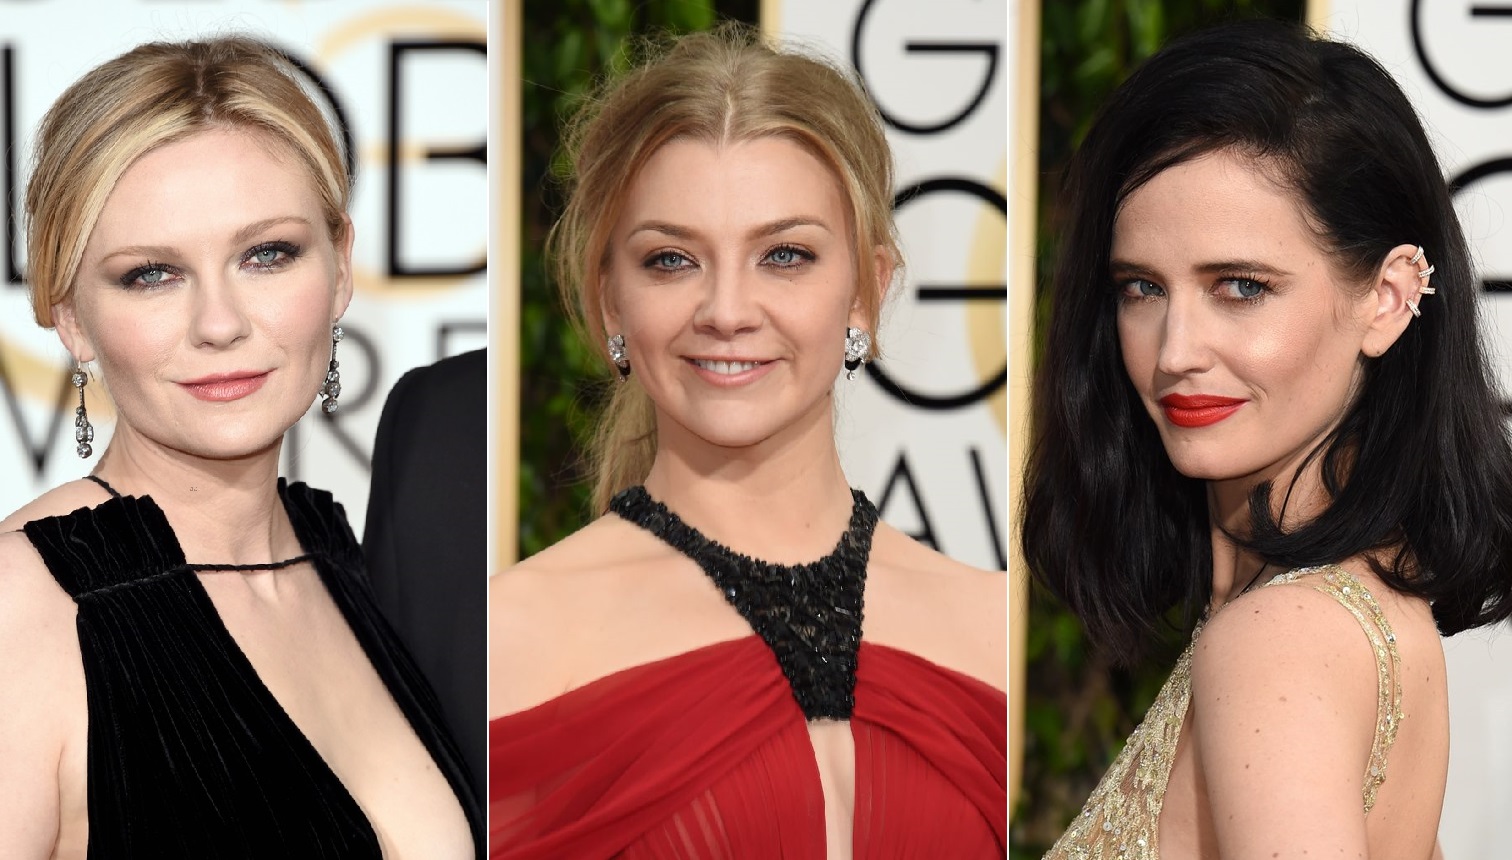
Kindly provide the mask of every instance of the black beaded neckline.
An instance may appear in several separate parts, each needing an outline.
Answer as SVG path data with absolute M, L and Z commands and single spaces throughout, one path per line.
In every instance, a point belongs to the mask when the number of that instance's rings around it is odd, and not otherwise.
M 634 486 L 616 495 L 608 506 L 612 512 L 642 528 L 694 560 L 773 651 L 806 719 L 849 719 L 853 710 L 867 564 L 878 513 L 863 493 L 852 488 L 853 508 L 848 528 L 832 553 L 814 562 L 789 566 L 765 562 L 733 551 L 701 534 L 648 494 L 642 486 Z

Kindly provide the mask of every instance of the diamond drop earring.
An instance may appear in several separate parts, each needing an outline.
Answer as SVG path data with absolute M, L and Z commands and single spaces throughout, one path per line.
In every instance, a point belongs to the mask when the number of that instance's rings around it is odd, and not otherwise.
M 94 438 L 94 430 L 87 416 L 84 390 L 87 383 L 87 375 L 82 363 L 77 363 L 71 377 L 71 383 L 76 389 L 78 393 L 78 405 L 76 409 L 75 428 L 75 436 L 77 444 L 76 452 L 80 458 L 86 459 L 92 455 L 92 442 Z
M 864 364 L 871 349 L 871 338 L 868 332 L 863 329 L 847 326 L 844 344 L 844 365 L 847 371 L 847 380 L 854 380 L 857 369 Z
M 617 334 L 607 337 L 607 347 L 609 355 L 619 374 L 619 381 L 624 382 L 629 376 L 631 371 L 628 356 L 628 351 L 623 334 Z
M 322 409 L 327 414 L 335 413 L 339 407 L 338 398 L 341 392 L 341 384 L 339 370 L 339 363 L 336 358 L 337 344 L 344 338 L 344 331 L 340 325 L 334 325 L 331 334 L 332 341 L 331 348 L 331 356 L 327 374 L 318 394 L 323 398 Z

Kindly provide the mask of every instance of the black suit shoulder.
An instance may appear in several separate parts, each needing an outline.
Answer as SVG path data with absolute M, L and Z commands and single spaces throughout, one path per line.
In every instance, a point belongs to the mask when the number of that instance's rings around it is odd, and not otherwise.
M 487 353 L 480 349 L 408 371 L 391 389 L 382 412 L 374 447 L 372 483 L 363 546 L 375 598 L 434 687 L 451 730 L 469 764 L 481 795 L 486 751 L 487 429 Z

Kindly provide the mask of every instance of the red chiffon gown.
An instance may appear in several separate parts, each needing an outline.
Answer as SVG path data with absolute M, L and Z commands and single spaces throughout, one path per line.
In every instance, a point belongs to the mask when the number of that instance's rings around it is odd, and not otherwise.
M 537 858 L 712 860 L 825 857 L 824 798 L 804 716 L 771 650 L 759 637 L 751 635 L 610 675 L 526 711 L 496 719 L 490 725 L 489 856 L 495 860 Z M 1006 694 L 979 681 L 900 650 L 862 641 L 850 727 L 855 747 L 854 858 L 1000 858 L 1006 856 Z

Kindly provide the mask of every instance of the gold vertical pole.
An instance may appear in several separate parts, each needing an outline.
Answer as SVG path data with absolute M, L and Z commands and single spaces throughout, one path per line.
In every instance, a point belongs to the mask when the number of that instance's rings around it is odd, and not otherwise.
M 1040 37 L 1040 0 L 1018 0 L 1015 38 L 1011 48 L 1015 51 L 1014 79 L 1010 98 L 1014 133 L 1010 145 L 1012 164 L 1009 180 L 1009 368 L 1009 562 L 1009 746 L 1008 791 L 1010 812 L 1015 804 L 1022 776 L 1025 657 L 1027 622 L 1027 571 L 1014 534 L 1020 515 L 1023 463 L 1029 440 L 1029 412 L 1034 334 L 1035 275 Z
M 491 284 L 489 376 L 492 392 L 488 425 L 494 478 L 489 500 L 492 519 L 490 558 L 497 560 L 496 571 L 516 562 L 519 507 L 518 487 L 520 379 L 519 372 L 522 115 L 521 0 L 508 0 L 490 7 L 489 47 L 493 71 L 494 114 L 489 137 L 490 186 L 493 196 L 489 210 L 497 233 L 488 276 Z

